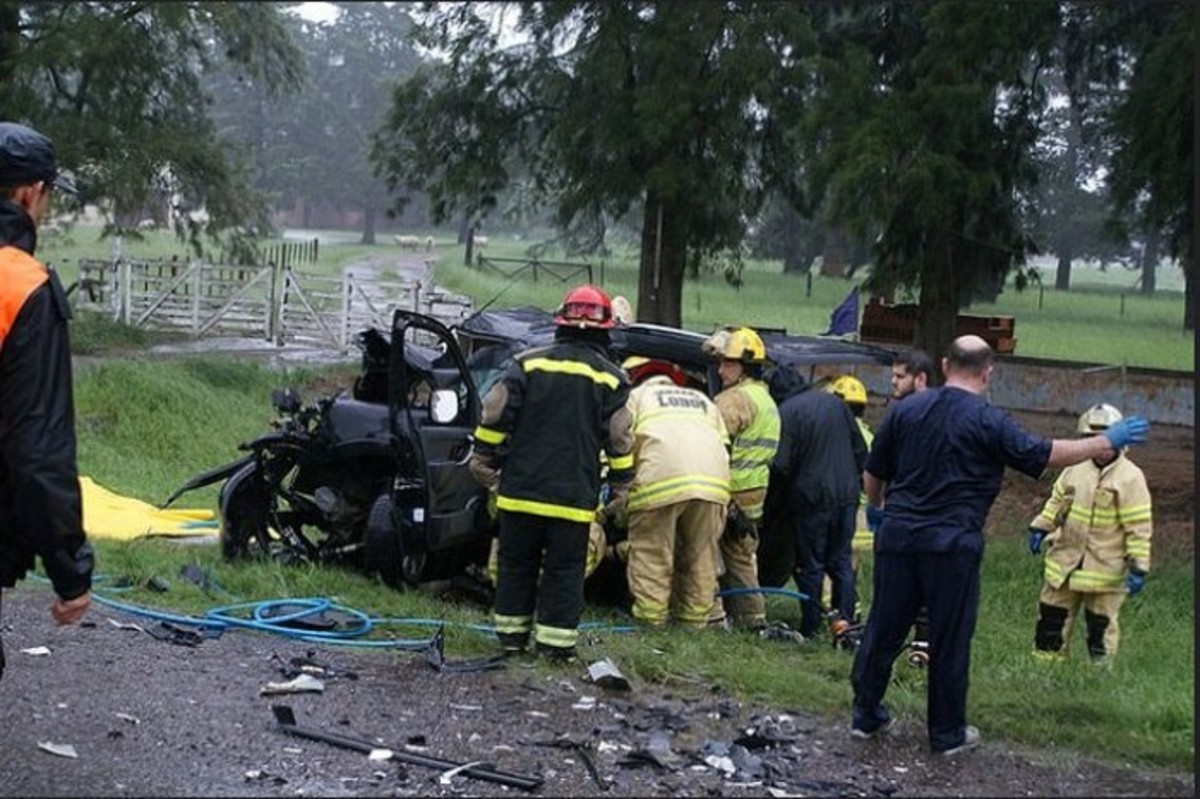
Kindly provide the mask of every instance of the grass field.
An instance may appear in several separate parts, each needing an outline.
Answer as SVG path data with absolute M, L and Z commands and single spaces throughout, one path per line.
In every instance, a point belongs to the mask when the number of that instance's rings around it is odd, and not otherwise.
M 1177 266 L 1166 264 L 1159 270 L 1159 291 L 1147 298 L 1133 288 L 1137 274 L 1116 265 L 1102 271 L 1097 264 L 1080 262 L 1073 268 L 1072 290 L 1063 292 L 1053 290 L 1053 263 L 1044 258 L 1036 263 L 1045 281 L 1018 293 L 1011 285 L 994 304 L 974 304 L 967 313 L 1014 316 L 1018 355 L 1099 363 L 1192 371 L 1195 363 L 1194 333 L 1182 329 L 1183 304 L 1182 275 Z M 784 275 L 778 262 L 751 261 L 746 264 L 743 286 L 734 288 L 712 271 L 685 280 L 683 291 L 683 327 L 705 332 L 731 322 L 782 328 L 794 333 L 821 334 L 828 326 L 830 314 L 854 284 L 844 279 Z M 521 304 L 555 307 L 569 286 L 543 273 L 537 284 L 525 277 L 514 281 L 495 271 L 463 266 L 463 249 L 445 231 L 433 231 L 437 242 L 437 281 L 446 288 L 472 297 L 477 306 L 493 300 L 498 307 Z M 318 236 L 322 241 L 318 263 L 302 265 L 301 270 L 335 275 L 346 265 L 380 252 L 397 252 L 389 234 L 379 235 L 379 245 L 360 245 L 357 234 L 341 231 L 303 231 L 288 238 Z M 98 229 L 78 226 L 68 235 L 46 239 L 38 252 L 59 270 L 67 284 L 76 278 L 80 258 L 111 258 L 112 241 L 98 239 Z M 630 245 L 617 245 L 609 258 L 569 258 L 552 246 L 541 255 L 542 259 L 592 264 L 593 278 L 611 293 L 637 300 L 637 253 Z M 125 239 L 120 248 L 126 255 L 148 259 L 190 256 L 186 247 L 167 231 L 148 231 L 143 240 Z M 486 254 L 495 257 L 526 257 L 531 242 L 491 235 Z

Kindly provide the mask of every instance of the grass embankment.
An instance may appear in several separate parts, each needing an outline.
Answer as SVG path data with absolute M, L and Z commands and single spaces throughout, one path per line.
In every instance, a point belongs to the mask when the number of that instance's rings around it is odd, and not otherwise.
M 970 714 L 990 738 L 1037 747 L 1053 757 L 1097 756 L 1126 763 L 1190 770 L 1194 757 L 1194 592 L 1191 562 L 1158 562 L 1145 594 L 1125 604 L 1122 650 L 1111 670 L 1095 670 L 1086 663 L 1078 637 L 1073 661 L 1047 666 L 1030 655 L 1040 576 L 1039 562 L 1028 554 L 1022 534 L 1027 519 L 994 519 L 985 561 L 984 594 L 972 668 Z M 81 471 L 111 489 L 157 503 L 191 475 L 235 458 L 237 443 L 266 431 L 271 387 L 321 381 L 327 391 L 331 373 L 302 370 L 283 375 L 245 362 L 204 358 L 166 362 L 129 359 L 89 365 L 77 379 Z M 143 539 L 130 542 L 97 541 L 99 572 L 111 578 L 126 576 L 139 583 L 155 575 L 172 583 L 166 595 L 137 588 L 111 597 L 177 612 L 197 613 L 237 601 L 322 596 L 380 618 L 445 619 L 450 625 L 487 624 L 485 611 L 448 604 L 416 591 L 398 592 L 360 575 L 331 568 L 221 562 L 217 548 Z M 761 640 L 746 633 L 664 631 L 587 632 L 580 647 L 584 661 L 610 655 L 631 678 L 668 684 L 716 683 L 750 700 L 848 718 L 850 656 L 816 640 L 804 646 Z M 899 662 L 889 700 L 894 710 L 911 718 L 924 717 L 924 673 Z M 447 646 L 455 658 L 490 651 L 490 639 L 464 626 L 450 626 Z M 183 564 L 197 562 L 226 592 L 207 593 L 178 576 Z M 768 597 L 769 617 L 798 625 L 798 606 L 786 598 Z M 176 506 L 215 508 L 216 486 L 184 496 Z M 630 623 L 623 613 L 589 607 L 587 621 Z M 412 638 L 427 636 L 427 626 L 388 626 L 379 632 Z M 869 590 L 871 569 L 865 563 L 859 584 Z M 336 379 L 349 381 L 344 369 Z

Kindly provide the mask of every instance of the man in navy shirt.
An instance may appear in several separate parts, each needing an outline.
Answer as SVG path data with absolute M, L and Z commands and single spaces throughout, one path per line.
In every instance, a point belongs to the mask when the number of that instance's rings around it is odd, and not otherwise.
M 1100 435 L 1082 439 L 1045 439 L 1026 432 L 1004 411 L 989 404 L 984 397 L 993 367 L 991 347 L 978 335 L 955 338 L 942 362 L 945 386 L 918 393 L 890 407 L 876 435 L 864 473 L 864 487 L 871 504 L 883 506 L 883 518 L 875 537 L 873 602 L 850 677 L 854 693 L 852 736 L 866 740 L 891 727 L 892 720 L 882 702 L 896 660 L 920 606 L 929 608 L 930 660 L 927 690 L 927 726 L 932 751 L 949 756 L 976 747 L 980 731 L 965 722 L 971 640 L 978 610 L 984 522 L 998 493 L 1006 466 L 1037 478 L 1046 468 L 1072 465 L 1145 440 L 1149 425 L 1141 417 L 1127 417 Z

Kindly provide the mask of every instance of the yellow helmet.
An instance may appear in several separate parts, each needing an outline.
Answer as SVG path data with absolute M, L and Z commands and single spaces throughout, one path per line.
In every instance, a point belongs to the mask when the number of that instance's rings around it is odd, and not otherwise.
M 1078 418 L 1077 432 L 1082 435 L 1092 435 L 1102 432 L 1123 418 L 1122 413 L 1115 407 L 1106 403 L 1100 403 L 1089 408 Z
M 867 405 L 868 401 L 867 391 L 864 384 L 857 378 L 851 375 L 841 375 L 827 384 L 825 389 L 838 396 L 847 404 Z
M 710 356 L 753 364 L 763 364 L 766 360 L 765 346 L 760 336 L 752 329 L 742 326 L 728 326 L 713 333 L 702 344 L 703 351 Z

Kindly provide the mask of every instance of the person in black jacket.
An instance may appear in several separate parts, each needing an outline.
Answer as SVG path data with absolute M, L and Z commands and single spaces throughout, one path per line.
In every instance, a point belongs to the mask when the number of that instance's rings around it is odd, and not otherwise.
M 56 275 L 34 258 L 38 226 L 47 212 L 53 190 L 74 192 L 73 184 L 57 172 L 53 145 L 45 136 L 24 125 L 0 121 L 0 588 L 12 588 L 40 558 L 57 596 L 50 611 L 57 624 L 77 623 L 89 607 L 93 557 L 82 526 L 82 507 L 76 460 L 72 377 L 67 325 L 70 315 L 66 295 Z M 0 647 L 0 675 L 5 661 Z
M 824 613 L 820 603 L 822 580 L 827 573 L 832 585 L 831 600 L 833 619 L 848 622 L 854 618 L 856 598 L 855 577 L 851 561 L 851 544 L 855 529 L 855 516 L 867 448 L 853 415 L 842 401 L 830 393 L 812 390 L 799 375 L 787 375 L 786 384 L 779 375 L 774 382 L 785 384 L 775 390 L 786 396 L 779 405 L 781 424 L 780 444 L 772 465 L 772 486 L 777 478 L 784 487 L 782 501 L 792 523 L 796 550 L 796 580 L 799 591 L 810 598 L 802 603 L 800 633 L 808 639 L 819 631 Z
M 584 599 L 585 566 L 590 525 L 599 512 L 601 450 L 608 458 L 608 480 L 614 496 L 604 512 L 615 516 L 626 498 L 633 469 L 631 416 L 625 404 L 631 388 L 625 372 L 608 358 L 609 330 L 614 324 L 610 299 L 601 289 L 588 285 L 570 291 L 553 319 L 557 326 L 553 345 L 532 348 L 517 355 L 484 398 L 481 420 L 475 432 L 470 467 L 478 482 L 489 488 L 496 487 L 499 518 L 498 570 L 494 614 L 495 631 L 506 653 L 523 653 L 532 633 L 538 653 L 551 660 L 573 661 Z

